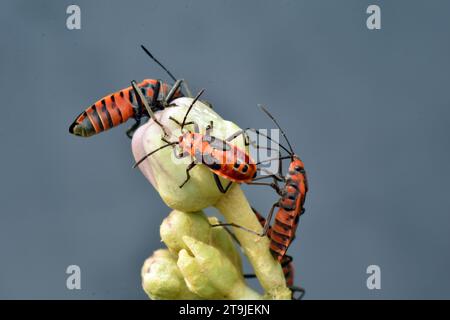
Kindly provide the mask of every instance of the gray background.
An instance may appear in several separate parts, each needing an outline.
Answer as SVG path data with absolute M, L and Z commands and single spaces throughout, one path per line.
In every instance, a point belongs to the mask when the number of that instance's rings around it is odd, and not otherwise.
M 223 117 L 244 126 L 273 127 L 256 106 L 257 102 L 267 104 L 288 133 L 295 148 L 305 162 L 310 181 L 306 215 L 302 217 L 298 238 L 291 248 L 297 267 L 296 283 L 307 288 L 307 298 L 450 298 L 449 197 L 450 162 L 449 141 L 450 3 L 446 1 L 206 1 L 76 1 L 82 11 L 82 30 L 69 32 L 65 26 L 67 1 L 2 1 L 0 15 L 1 146 L 0 171 L 0 298 L 146 298 L 140 286 L 140 268 L 144 259 L 160 246 L 159 225 L 169 210 L 139 171 L 131 169 L 130 141 L 125 136 L 126 125 L 89 139 L 79 138 L 68 134 L 68 126 L 81 111 L 99 98 L 128 85 L 131 79 L 158 78 L 168 80 L 165 74 L 143 54 L 138 45 L 144 43 L 179 76 L 187 78 L 194 89 L 207 88 L 206 95 Z M 271 191 L 245 187 L 250 199 L 261 211 L 268 210 L 275 197 Z M 65 286 L 65 268 L 75 263 L 82 268 L 82 291 L 68 291 Z M 367 6 L 374 3 L 382 7 L 382 31 L 369 31 L 365 24 Z M 382 290 L 369 291 L 366 287 L 366 267 L 371 264 L 380 265 L 382 272 Z

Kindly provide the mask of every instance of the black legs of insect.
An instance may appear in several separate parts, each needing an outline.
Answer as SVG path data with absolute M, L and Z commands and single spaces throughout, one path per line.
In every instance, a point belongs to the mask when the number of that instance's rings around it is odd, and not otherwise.
M 140 99 L 138 98 L 137 91 L 141 92 L 140 91 L 137 86 L 135 81 L 133 81 L 132 80 L 133 89 L 135 93 L 136 100 L 138 101 L 138 106 L 139 107 L 135 108 L 135 113 L 134 118 L 135 122 L 126 132 L 127 137 L 131 139 L 132 139 L 133 136 L 135 132 L 139 127 L 141 125 L 143 114 L 142 104 L 140 103 Z M 159 86 L 158 88 L 158 95 L 159 93 Z M 133 85 L 133 82 L 134 82 L 135 85 Z
M 190 122 L 186 122 L 185 125 L 185 126 L 188 125 L 194 125 L 194 132 L 199 134 L 200 130 L 198 126 L 195 122 L 191 121 Z M 170 120 L 174 122 L 180 126 L 180 128 L 182 124 L 179 121 L 172 117 L 169 117 L 169 121 Z
M 266 235 L 268 231 L 270 226 L 270 222 L 272 218 L 274 210 L 277 207 L 279 207 L 279 203 L 277 202 L 272 205 L 272 206 L 263 228 L 263 232 L 262 232 L 261 236 L 265 236 Z
M 232 181 L 229 182 L 225 188 L 223 186 L 218 175 L 214 173 L 213 172 L 214 179 L 216 184 L 218 188 L 221 193 L 226 193 L 228 191 L 232 184 Z
M 151 107 L 148 103 L 147 99 L 146 98 L 141 91 L 137 85 L 136 81 L 133 80 L 131 83 L 139 105 L 142 110 L 142 105 L 146 109 L 149 115 L 153 120 L 155 123 L 159 125 L 162 130 L 164 134 L 164 137 L 168 136 L 168 135 L 164 127 L 155 116 Z M 157 88 L 155 88 L 154 92 L 158 91 L 159 93 L 159 81 L 158 84 Z
M 180 88 L 182 85 L 187 97 L 192 98 L 192 95 L 186 80 L 182 79 L 178 79 L 180 80 L 177 80 L 165 98 L 163 102 L 164 107 L 166 107 L 169 105 L 175 94 Z
M 135 123 L 125 132 L 128 138 L 132 139 L 135 131 L 140 127 L 142 120 L 144 116 L 143 110 L 146 109 L 149 117 L 153 117 L 153 111 L 152 107 L 148 103 L 147 98 L 145 97 L 134 79 L 131 83 L 136 100 L 138 105 L 135 109 L 135 116 L 134 114 Z M 160 84 L 158 81 L 155 87 L 154 86 L 153 95 L 150 102 L 154 103 L 157 102 L 158 97 L 160 92 Z
M 277 194 L 281 196 L 282 192 L 280 187 L 275 179 L 275 177 L 271 176 L 265 176 L 261 177 L 258 178 L 261 178 L 257 180 L 260 180 L 264 178 L 274 178 L 274 182 L 270 183 L 260 182 L 250 182 L 246 184 L 253 185 L 261 185 L 268 186 L 274 189 L 277 193 Z
M 177 80 L 167 95 L 164 101 L 164 104 L 165 106 L 169 104 L 169 103 L 172 99 L 172 98 L 179 88 L 183 80 Z
M 130 139 L 132 139 L 135 132 L 139 127 L 141 124 L 141 122 L 142 116 L 137 117 L 136 115 L 135 118 L 135 122 L 126 132 L 127 137 Z
M 279 203 L 277 202 L 275 203 L 274 203 L 267 218 L 262 232 L 257 232 L 255 231 L 242 226 L 234 223 L 223 223 L 221 222 L 216 224 L 210 225 L 213 227 L 234 227 L 256 235 L 262 237 L 266 236 L 270 227 L 270 222 L 273 215 L 274 209 L 277 207 L 279 207 Z
M 292 286 L 288 288 L 292 291 L 292 300 L 302 300 L 305 294 L 305 289 L 300 287 Z M 296 295 L 297 291 L 299 294 L 300 295 Z
M 187 166 L 186 171 L 186 175 L 187 177 L 186 180 L 178 187 L 181 188 L 189 181 L 190 177 L 190 170 L 194 168 L 196 164 L 195 162 L 192 162 Z

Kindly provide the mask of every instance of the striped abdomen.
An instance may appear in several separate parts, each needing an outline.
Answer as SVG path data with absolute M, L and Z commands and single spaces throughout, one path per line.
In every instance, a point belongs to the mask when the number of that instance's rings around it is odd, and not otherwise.
M 130 119 L 142 114 L 146 115 L 147 111 L 137 103 L 135 94 L 131 86 L 116 92 L 96 102 L 80 114 L 69 128 L 69 132 L 77 136 L 88 137 L 107 130 L 123 123 Z M 138 84 L 143 94 L 148 100 L 151 106 L 158 110 L 161 108 L 160 103 L 170 90 L 170 86 L 158 80 L 150 79 L 146 79 Z M 177 98 L 180 94 L 175 95 Z
M 291 256 L 285 255 L 281 258 L 280 264 L 281 264 L 286 281 L 286 285 L 289 287 L 293 286 L 294 280 L 294 273 L 295 271 Z M 253 208 L 252 209 L 253 211 L 258 220 L 262 227 L 266 224 L 266 219 Z M 271 238 L 271 233 L 272 229 L 270 226 L 267 233 L 267 237 Z
M 286 177 L 286 181 L 282 191 L 282 196 L 278 203 L 279 208 L 275 216 L 275 220 L 271 232 L 271 242 L 270 249 L 280 262 L 284 257 L 290 245 L 294 239 L 300 216 L 304 213 L 304 203 L 306 194 L 308 190 L 308 185 L 303 163 L 297 156 L 294 156 L 289 166 L 289 171 Z

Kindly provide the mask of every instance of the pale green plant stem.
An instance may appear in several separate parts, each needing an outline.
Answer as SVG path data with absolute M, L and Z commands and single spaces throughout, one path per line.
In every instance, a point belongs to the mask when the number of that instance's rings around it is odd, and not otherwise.
M 274 259 L 269 249 L 269 239 L 266 237 L 262 237 L 238 228 L 232 228 L 245 254 L 249 260 L 260 283 L 266 293 L 266 298 L 271 299 L 291 299 L 291 291 L 287 288 L 281 266 L 276 259 Z M 233 223 L 240 225 L 257 232 L 261 232 L 262 228 L 252 210 L 242 190 L 238 185 L 234 185 L 215 205 L 215 206 L 225 218 L 228 223 Z

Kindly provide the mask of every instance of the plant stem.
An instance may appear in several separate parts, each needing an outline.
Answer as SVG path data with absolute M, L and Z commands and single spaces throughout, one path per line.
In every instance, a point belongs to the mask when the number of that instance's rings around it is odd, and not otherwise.
M 269 239 L 266 237 L 260 237 L 247 231 L 237 228 L 232 229 L 238 239 L 245 254 L 248 258 L 254 269 L 256 275 L 261 285 L 266 292 L 267 298 L 274 299 L 291 299 L 291 292 L 286 286 L 285 280 L 281 266 L 276 259 L 274 259 L 269 249 Z M 262 228 L 252 210 L 244 194 L 239 185 L 234 185 L 228 191 L 215 205 L 225 218 L 228 223 L 232 223 L 231 222 L 257 232 L 261 232 Z
M 249 287 L 243 282 L 240 282 L 235 284 L 231 291 L 228 295 L 228 298 L 232 300 L 262 300 L 263 298 L 262 296 Z

